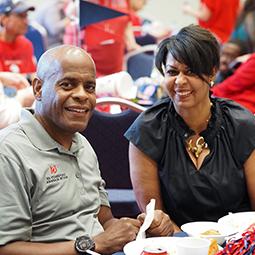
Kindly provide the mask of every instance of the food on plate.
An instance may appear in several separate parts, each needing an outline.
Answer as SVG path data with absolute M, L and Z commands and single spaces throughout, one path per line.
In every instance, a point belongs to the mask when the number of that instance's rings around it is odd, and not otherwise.
M 211 243 L 209 247 L 208 254 L 209 255 L 215 255 L 219 250 L 217 242 L 215 239 L 211 239 Z
M 207 230 L 201 233 L 201 235 L 221 235 L 221 234 L 218 230 L 212 229 L 208 229 L 210 230 Z

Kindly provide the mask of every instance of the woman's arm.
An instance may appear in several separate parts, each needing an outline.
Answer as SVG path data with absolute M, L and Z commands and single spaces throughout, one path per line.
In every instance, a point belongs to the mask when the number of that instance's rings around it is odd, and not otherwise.
M 125 32 L 125 41 L 126 49 L 129 53 L 129 51 L 138 50 L 141 46 L 137 44 L 133 31 L 132 25 L 130 21 L 127 25 Z
M 248 193 L 250 200 L 250 202 L 252 210 L 255 210 L 255 150 L 254 150 L 246 161 L 244 165 L 246 181 Z
M 209 8 L 204 4 L 200 4 L 199 8 L 197 10 L 192 8 L 192 6 L 188 3 L 184 3 L 182 7 L 183 14 L 184 13 L 194 17 L 199 20 L 204 21 L 206 21 L 205 22 L 209 20 L 211 16 L 211 12 Z
M 131 143 L 130 142 L 129 151 L 130 175 L 137 202 L 141 211 L 145 213 L 146 206 L 150 201 L 153 197 L 156 201 L 156 209 L 164 211 L 163 201 L 162 200 L 160 188 L 160 184 L 158 175 L 158 171 L 156 162 L 151 159 Z M 180 231 L 179 227 L 175 223 L 171 222 L 171 224 L 174 224 L 174 231 Z
M 144 212 L 146 211 L 146 206 L 150 201 L 151 197 L 156 199 L 156 208 L 163 210 L 163 205 L 161 197 L 160 186 L 156 162 L 151 159 L 131 143 L 130 142 L 129 151 L 129 157 L 130 171 L 131 179 L 138 205 L 141 211 Z

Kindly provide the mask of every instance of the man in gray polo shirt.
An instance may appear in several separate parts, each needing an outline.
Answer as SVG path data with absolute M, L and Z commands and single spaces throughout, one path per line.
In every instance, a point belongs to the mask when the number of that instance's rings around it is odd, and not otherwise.
M 0 254 L 38 255 L 42 254 L 63 255 L 87 254 L 91 249 L 101 253 L 111 253 L 122 249 L 127 242 L 134 240 L 139 229 L 144 215 L 137 219 L 124 218 L 116 220 L 112 215 L 104 186 L 104 182 L 101 178 L 96 155 L 87 140 L 77 132 L 86 128 L 96 102 L 95 87 L 95 68 L 93 60 L 85 51 L 77 47 L 64 45 L 48 50 L 39 61 L 37 71 L 37 76 L 33 81 L 33 88 L 36 101 L 35 111 L 23 110 L 21 120 L 0 132 Z M 156 211 L 154 220 L 148 232 L 152 235 L 170 235 L 174 229 L 168 216 L 160 211 Z

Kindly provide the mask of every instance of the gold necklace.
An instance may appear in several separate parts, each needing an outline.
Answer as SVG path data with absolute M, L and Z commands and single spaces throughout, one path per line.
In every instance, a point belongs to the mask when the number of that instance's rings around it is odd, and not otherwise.
M 190 138 L 187 144 L 188 146 L 188 151 L 189 151 L 197 158 L 199 158 L 200 155 L 204 149 L 208 148 L 208 144 L 205 141 L 203 136 L 199 136 L 196 141 L 194 147 L 192 144 L 193 141 L 191 137 L 191 140 Z M 208 123 L 211 117 L 211 112 L 210 110 L 208 118 L 206 120 L 206 125 L 208 125 Z M 213 104 L 210 101 L 210 106 L 211 108 Z
M 192 142 L 193 141 L 192 138 L 188 141 L 188 151 L 189 151 L 197 158 L 199 158 L 200 155 L 204 149 L 208 148 L 208 146 L 206 142 L 205 142 L 203 137 L 201 135 L 196 141 L 195 145 L 193 147 Z

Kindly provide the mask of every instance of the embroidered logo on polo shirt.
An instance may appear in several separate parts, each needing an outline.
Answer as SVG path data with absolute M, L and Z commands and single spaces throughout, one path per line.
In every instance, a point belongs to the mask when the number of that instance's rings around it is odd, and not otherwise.
M 57 173 L 57 169 L 56 165 L 52 165 L 51 167 L 50 165 L 50 173 L 52 174 L 56 174 Z
M 54 165 L 50 165 L 49 168 L 48 173 L 46 177 L 46 182 L 47 184 L 59 182 L 63 181 L 69 177 L 65 174 L 67 173 L 61 173 L 61 170 L 56 167 L 58 166 Z

